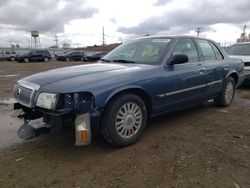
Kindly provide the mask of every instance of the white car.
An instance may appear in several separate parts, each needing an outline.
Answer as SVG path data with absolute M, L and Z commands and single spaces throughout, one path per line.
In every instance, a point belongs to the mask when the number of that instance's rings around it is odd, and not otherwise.
M 246 79 L 249 80 L 250 80 L 250 42 L 243 42 L 245 43 L 241 43 L 235 44 L 228 49 L 227 52 L 229 56 L 233 58 L 237 58 L 241 59 L 244 63 L 245 71 L 246 75 Z

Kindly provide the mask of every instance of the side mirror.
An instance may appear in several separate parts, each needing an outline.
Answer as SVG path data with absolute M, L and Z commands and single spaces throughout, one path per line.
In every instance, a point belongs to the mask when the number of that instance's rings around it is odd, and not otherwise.
M 187 55 L 181 54 L 177 54 L 173 56 L 169 63 L 169 65 L 180 64 L 182 64 L 188 62 L 188 60 L 189 60 Z

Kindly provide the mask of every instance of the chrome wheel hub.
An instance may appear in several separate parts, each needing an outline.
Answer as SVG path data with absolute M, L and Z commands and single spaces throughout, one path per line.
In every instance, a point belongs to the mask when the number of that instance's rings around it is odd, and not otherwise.
M 234 92 L 234 87 L 232 82 L 228 82 L 225 89 L 225 100 L 227 104 L 230 103 L 233 98 Z
M 121 107 L 116 115 L 116 123 L 115 121 L 116 129 L 117 133 L 123 138 L 130 138 L 132 137 L 139 131 L 142 124 L 142 119 L 143 117 L 141 108 L 135 103 L 133 102 L 130 102 L 126 103 Z

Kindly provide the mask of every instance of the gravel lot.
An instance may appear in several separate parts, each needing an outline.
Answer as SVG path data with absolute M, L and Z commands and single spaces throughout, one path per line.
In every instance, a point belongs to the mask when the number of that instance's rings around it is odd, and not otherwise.
M 238 89 L 233 104 L 227 108 L 218 108 L 211 102 L 185 110 L 164 115 L 150 120 L 149 124 L 144 134 L 139 142 L 129 147 L 123 148 L 115 148 L 106 143 L 100 138 L 96 138 L 90 147 L 74 147 L 74 132 L 69 130 L 39 137 L 33 140 L 24 142 L 18 139 L 15 133 L 21 123 L 13 117 L 12 105 L 6 105 L 6 100 L 12 98 L 12 90 L 14 82 L 22 77 L 45 70 L 61 67 L 82 64 L 75 62 L 60 62 L 38 63 L 19 64 L 15 62 L 0 62 L 0 171 L 0 187 L 99 187 L 173 187 L 194 188 L 198 187 L 219 188 L 250 188 L 250 86 L 245 86 Z

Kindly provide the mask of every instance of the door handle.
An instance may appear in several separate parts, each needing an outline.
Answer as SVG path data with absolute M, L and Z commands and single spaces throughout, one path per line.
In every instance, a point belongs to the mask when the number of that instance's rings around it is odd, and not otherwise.
M 228 65 L 224 65 L 224 70 L 228 70 Z
M 202 73 L 206 71 L 206 68 L 202 68 L 198 69 L 199 72 Z

